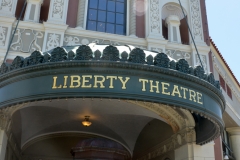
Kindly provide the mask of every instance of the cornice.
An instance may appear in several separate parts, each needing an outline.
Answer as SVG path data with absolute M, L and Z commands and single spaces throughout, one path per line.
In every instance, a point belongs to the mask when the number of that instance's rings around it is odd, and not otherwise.
M 240 127 L 235 127 L 231 128 L 227 128 L 227 130 L 226 128 L 227 132 L 229 132 L 231 136 L 237 135 L 240 136 Z

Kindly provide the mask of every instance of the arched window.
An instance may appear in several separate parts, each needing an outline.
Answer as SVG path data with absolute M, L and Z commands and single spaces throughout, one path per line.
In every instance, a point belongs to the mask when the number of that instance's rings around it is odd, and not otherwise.
M 91 30 L 96 31 L 110 33 L 115 34 L 126 35 L 126 9 L 127 7 L 126 0 L 89 0 L 88 4 L 87 19 L 87 24 L 86 26 L 87 30 Z

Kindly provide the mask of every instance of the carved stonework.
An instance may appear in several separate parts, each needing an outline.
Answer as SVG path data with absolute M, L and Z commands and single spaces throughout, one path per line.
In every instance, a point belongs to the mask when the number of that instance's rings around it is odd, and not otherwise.
M 6 37 L 7 31 L 7 27 L 4 27 L 0 26 L 0 47 L 3 46 L 5 46 Z
M 77 27 L 82 28 L 84 28 L 84 17 L 85 13 L 84 15 L 85 11 L 85 6 L 86 0 L 79 0 L 78 12 L 77 23 Z
M 136 36 L 136 0 L 130 0 L 130 28 L 129 33 L 130 31 L 130 36 L 133 35 L 131 36 Z
M 167 55 L 163 53 L 158 53 L 156 57 L 154 59 L 154 64 L 157 66 L 167 68 L 169 67 L 169 61 L 170 61 Z
M 111 46 L 107 46 L 103 51 L 102 60 L 119 61 L 120 60 L 119 56 L 119 52 L 117 48 L 113 46 L 109 45 Z
M 146 56 L 143 50 L 139 48 L 136 48 L 134 49 L 130 52 L 129 59 L 130 62 L 137 63 L 145 64 L 146 63 L 145 58 Z
M 64 0 L 53 0 L 54 2 L 53 1 L 53 6 L 52 17 L 55 18 L 62 19 L 63 15 L 64 5 Z
M 24 58 L 20 56 L 17 56 L 13 61 L 10 68 L 12 69 L 10 70 L 21 68 L 23 64 Z
M 203 41 L 203 32 L 202 28 L 201 11 L 200 4 L 199 0 L 189 0 L 190 2 L 191 17 L 192 25 L 192 30 L 194 38 L 195 39 L 199 41 Z
M 176 65 L 176 69 L 181 72 L 185 73 L 189 73 L 189 66 L 188 62 L 184 59 L 180 59 L 180 61 L 179 59 Z
M 66 36 L 64 39 L 64 43 L 65 41 L 67 46 L 72 46 L 79 45 L 81 44 L 77 42 L 79 42 L 79 38 L 78 37 Z
M 60 46 L 60 39 L 61 35 L 59 34 L 51 33 L 53 34 L 49 34 L 47 45 L 46 50 L 50 50 L 56 47 Z
M 51 53 L 50 63 L 51 62 L 65 61 L 67 58 L 67 53 L 65 49 L 61 47 L 58 47 L 54 49 Z
M 0 0 L 0 13 L 1 13 L 0 15 L 3 16 L 8 16 L 13 17 L 15 13 L 16 6 L 17 0 Z
M 85 45 L 83 45 L 79 47 L 76 52 L 76 56 L 75 56 L 74 60 L 91 60 L 93 57 L 93 53 L 90 47 Z
M 39 51 L 34 51 L 29 58 L 29 65 L 34 65 L 42 63 L 43 59 L 43 54 Z
M 15 51 L 28 52 L 26 53 L 31 52 L 35 50 L 42 50 L 41 46 L 43 41 L 43 33 L 38 31 L 35 31 L 31 29 L 17 29 L 17 30 L 14 36 L 14 40 L 10 47 L 12 51 Z
M 155 33 L 160 34 L 161 32 L 161 25 L 160 21 L 161 19 L 159 14 L 160 12 L 159 4 L 159 0 L 149 0 L 150 6 L 150 28 L 152 33 Z
M 190 65 L 191 65 L 191 53 L 186 52 L 178 50 L 175 50 L 167 49 L 166 52 L 167 55 L 172 58 L 176 60 L 180 59 L 184 59 L 187 60 Z

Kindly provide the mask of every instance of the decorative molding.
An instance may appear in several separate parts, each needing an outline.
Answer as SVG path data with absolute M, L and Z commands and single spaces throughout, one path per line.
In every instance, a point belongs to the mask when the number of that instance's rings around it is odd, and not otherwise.
M 66 41 L 66 45 L 69 46 L 81 45 L 82 44 L 78 43 L 80 41 L 78 37 L 69 36 L 65 36 L 64 41 L 65 43 Z M 85 42 L 87 41 L 82 41 Z
M 48 40 L 46 45 L 46 47 L 47 45 L 46 50 L 50 50 L 56 47 L 59 47 L 60 45 L 61 35 L 60 34 L 50 33 L 48 35 Z
M 162 28 L 161 26 L 161 22 L 160 22 L 161 20 L 159 15 L 160 11 L 160 9 L 159 0 L 149 0 L 150 6 L 149 11 L 150 9 L 150 27 L 151 33 L 161 34 L 161 30 Z
M 207 56 L 205 55 L 200 55 L 201 61 L 205 72 L 208 72 L 207 58 Z M 200 61 L 196 53 L 195 56 L 195 64 L 197 65 L 201 65 Z
M 135 37 L 136 37 L 136 0 L 130 0 L 130 15 L 129 13 L 130 19 L 130 26 L 129 35 Z
M 86 5 L 86 0 L 79 0 L 78 12 L 77 21 L 77 28 L 84 29 L 85 29 L 84 23 L 85 15 L 86 6 L 85 3 Z
M 6 16 L 15 17 L 15 13 L 17 2 L 17 0 L 0 0 L 0 10 L 1 16 Z
M 162 9 L 162 19 L 164 20 L 171 15 L 174 15 L 179 17 L 179 21 L 180 20 L 184 18 L 183 12 L 182 14 L 182 10 L 179 5 L 173 4 L 174 3 L 169 3 L 165 5 L 164 5 Z M 186 11 L 184 10 L 185 15 L 187 15 Z
M 38 40 L 42 40 L 43 42 L 43 33 L 39 31 L 35 31 L 31 29 L 17 29 L 17 30 L 14 36 L 16 40 L 11 44 L 10 49 L 13 51 L 19 51 L 27 53 L 32 52 L 35 50 L 42 50 L 41 45 L 42 44 L 39 44 Z M 26 38 L 29 40 L 24 40 L 24 38 Z M 30 35 L 30 39 L 29 37 Z
M 7 29 L 9 28 L 1 26 L 0 27 L 0 47 L 3 46 L 5 46 L 6 39 L 7 33 Z
M 66 24 L 67 15 L 68 5 L 69 0 L 51 0 L 50 3 L 50 8 L 48 16 L 48 22 L 50 22 L 58 24 Z
M 166 54 L 170 57 L 176 60 L 181 59 L 186 59 L 184 60 L 188 61 L 189 64 L 192 65 L 191 62 L 191 53 L 183 51 L 178 50 L 166 49 Z
M 204 39 L 203 34 L 202 24 L 201 15 L 200 1 L 198 0 L 189 0 L 190 4 L 191 17 L 192 27 L 193 35 L 195 40 L 198 41 L 203 42 Z

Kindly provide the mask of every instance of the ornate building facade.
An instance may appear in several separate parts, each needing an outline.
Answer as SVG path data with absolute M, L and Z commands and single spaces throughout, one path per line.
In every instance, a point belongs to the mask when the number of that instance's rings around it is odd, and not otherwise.
M 181 0 L 183 10 L 177 0 L 27 0 L 25 9 L 23 0 L 0 0 L 0 59 L 1 63 L 0 90 L 0 160 L 40 160 L 97 159 L 181 160 L 220 160 L 225 158 L 240 160 L 240 156 L 238 152 L 240 143 L 240 113 L 239 84 L 213 42 L 209 37 L 205 4 L 205 0 Z M 190 35 L 184 14 L 187 20 L 199 53 L 199 58 Z M 91 122 L 89 127 L 82 126 L 82 122 Z M 9 47 L 9 51 L 4 63 L 4 57 Z M 10 44 L 10 40 L 15 29 L 16 31 Z M 19 15 L 24 7 L 23 17 Z M 16 29 L 18 18 L 20 22 Z

